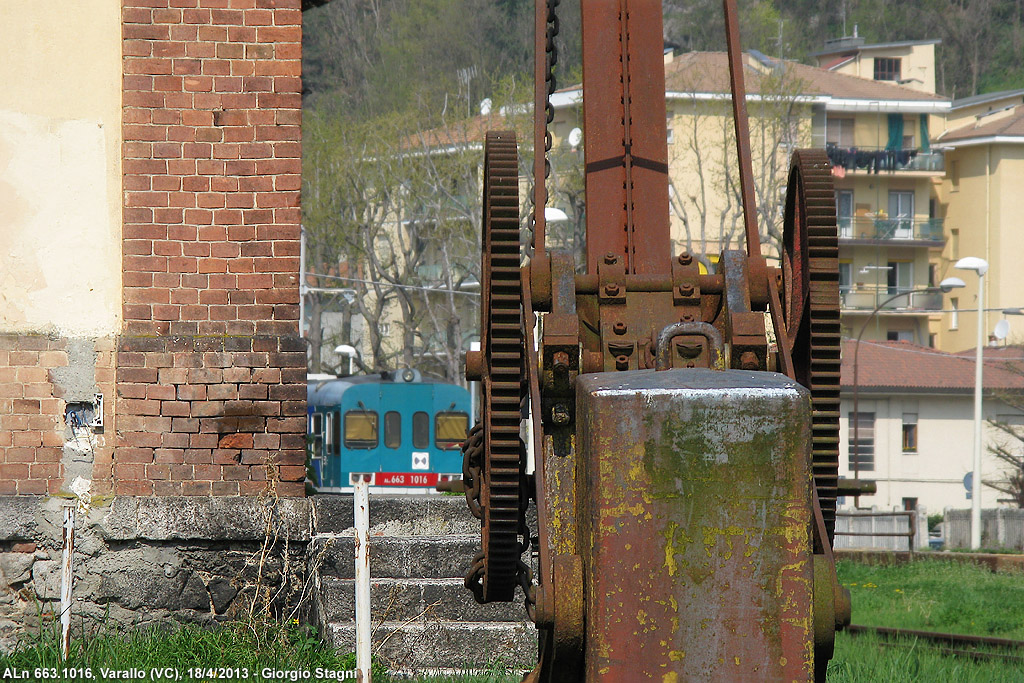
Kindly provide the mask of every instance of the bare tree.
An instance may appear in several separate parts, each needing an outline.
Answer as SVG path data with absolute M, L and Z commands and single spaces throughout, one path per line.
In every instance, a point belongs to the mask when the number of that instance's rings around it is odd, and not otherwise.
M 992 439 L 988 450 L 1004 467 L 997 477 L 983 480 L 985 485 L 1006 495 L 1010 501 L 1019 508 L 1024 508 L 1024 389 L 996 391 L 996 396 L 1007 408 L 1006 412 L 987 422 L 989 426 L 997 432 L 997 436 Z M 1020 384 L 1024 386 L 1024 366 L 1018 361 L 1008 361 L 1000 368 L 1012 376 L 1020 379 Z M 1024 347 L 1018 347 L 1023 355 Z
M 678 89 L 691 93 L 675 106 L 674 143 L 670 147 L 670 211 L 682 224 L 682 246 L 710 267 L 712 257 L 723 249 L 744 247 L 743 217 L 734 127 L 729 98 L 703 92 L 699 83 L 712 81 L 711 74 L 698 73 L 700 66 L 690 72 L 692 83 L 682 85 Z M 747 101 L 751 135 L 751 151 L 756 208 L 761 242 L 769 244 L 777 251 L 781 244 L 784 197 L 790 154 L 794 148 L 808 143 L 810 138 L 810 114 L 800 97 L 802 84 L 790 64 L 779 60 L 750 82 L 757 87 Z

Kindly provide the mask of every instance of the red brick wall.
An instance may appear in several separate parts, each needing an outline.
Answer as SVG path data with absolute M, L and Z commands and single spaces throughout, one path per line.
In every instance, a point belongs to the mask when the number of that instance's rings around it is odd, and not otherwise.
M 160 494 L 230 495 L 259 493 L 269 485 L 282 495 L 301 495 L 304 473 L 305 351 L 297 335 L 298 291 L 301 83 L 301 0 L 123 0 L 124 331 L 117 348 L 117 434 L 112 475 L 115 493 L 138 495 Z
M 63 450 L 68 430 L 63 418 L 66 406 L 63 389 L 54 379 L 54 371 L 68 366 L 67 341 L 59 337 L 30 334 L 2 334 L 0 338 L 0 495 L 57 494 L 67 482 Z M 95 341 L 96 356 L 93 376 L 98 390 L 108 396 L 112 395 L 113 379 L 113 346 L 109 339 Z M 109 479 L 112 449 L 105 440 L 98 439 L 92 446 L 93 476 Z M 112 408 L 105 403 L 104 418 L 108 423 L 112 416 Z M 84 445 L 88 441 L 84 431 L 79 433 Z

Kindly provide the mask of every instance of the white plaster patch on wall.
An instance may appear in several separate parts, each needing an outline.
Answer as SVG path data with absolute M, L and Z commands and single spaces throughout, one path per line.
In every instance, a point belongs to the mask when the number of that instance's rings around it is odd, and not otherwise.
M 108 335 L 117 333 L 121 302 L 120 282 L 121 258 L 119 226 L 112 225 L 107 183 L 108 135 L 101 123 L 94 120 L 63 120 L 0 110 L 0 206 L 0 239 L 6 248 L 0 252 L 0 332 L 56 331 L 70 335 Z M 119 144 L 117 132 L 112 144 Z

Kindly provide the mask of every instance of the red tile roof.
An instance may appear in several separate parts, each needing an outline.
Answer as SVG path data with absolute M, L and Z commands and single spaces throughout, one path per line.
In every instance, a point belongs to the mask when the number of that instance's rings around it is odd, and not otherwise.
M 858 384 L 861 391 L 867 390 L 918 391 L 930 393 L 973 393 L 975 378 L 974 353 L 953 354 L 905 342 L 861 341 L 857 361 Z M 1015 355 L 1006 352 L 990 353 L 984 360 L 983 385 L 986 390 L 1024 390 L 1024 354 L 1018 346 Z M 841 385 L 844 390 L 852 389 L 856 342 L 847 339 L 843 345 Z

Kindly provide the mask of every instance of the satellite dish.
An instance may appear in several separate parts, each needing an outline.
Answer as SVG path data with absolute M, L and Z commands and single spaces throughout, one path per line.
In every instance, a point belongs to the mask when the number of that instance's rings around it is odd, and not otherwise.
M 998 340 L 1002 340 L 1006 338 L 1008 334 L 1009 330 L 1009 324 L 1007 320 L 1003 319 L 998 322 L 995 326 L 993 333 Z
M 572 148 L 576 149 L 582 140 L 582 136 L 583 134 L 580 128 L 576 127 L 571 130 L 568 136 L 568 141 Z
M 485 98 L 480 102 L 479 107 L 480 114 L 483 116 L 489 115 L 492 109 L 493 104 L 491 98 Z

